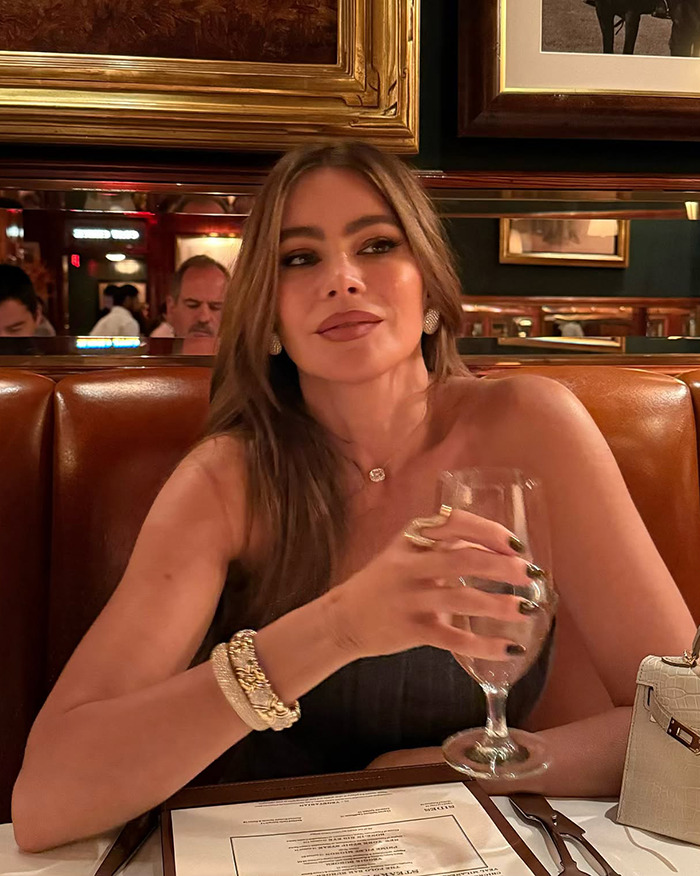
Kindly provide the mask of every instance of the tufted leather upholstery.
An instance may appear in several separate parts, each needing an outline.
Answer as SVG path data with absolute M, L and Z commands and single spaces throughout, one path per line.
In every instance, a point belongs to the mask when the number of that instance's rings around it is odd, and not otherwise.
M 689 388 L 695 412 L 696 422 L 700 425 L 700 370 L 693 370 L 687 372 L 678 374 L 678 379 L 684 382 Z M 700 427 L 698 430 L 698 450 L 700 459 Z
M 0 821 L 9 821 L 9 801 L 12 784 L 21 764 L 25 740 L 43 698 L 48 584 L 51 471 L 52 411 L 53 381 L 45 377 L 15 370 L 0 370 L 0 716 Z
M 517 373 L 536 373 L 558 380 L 572 390 L 586 407 L 606 439 L 617 461 L 631 495 L 659 551 L 695 617 L 700 623 L 700 492 L 698 476 L 698 451 L 695 414 L 690 390 L 684 382 L 665 374 L 607 366 L 576 366 L 520 367 Z M 696 391 L 700 403 L 700 372 L 694 372 L 698 381 Z
M 1 677 L 0 820 L 9 818 L 9 791 L 21 761 L 21 752 L 33 717 L 75 646 L 108 599 L 119 580 L 144 517 L 161 484 L 201 433 L 207 410 L 210 373 L 207 369 L 174 367 L 104 371 L 73 376 L 54 384 L 45 378 L 13 371 L 0 374 L 0 647 L 5 649 Z M 695 404 L 700 417 L 700 371 L 679 379 L 656 373 L 605 366 L 523 367 L 520 372 L 542 374 L 565 383 L 584 403 L 608 440 L 643 519 L 699 623 L 700 612 L 700 500 Z M 53 508 L 51 504 L 51 441 L 54 447 Z M 52 426 L 51 395 L 56 410 Z
M 55 458 L 52 563 L 49 612 L 48 687 L 52 686 L 78 642 L 113 592 L 124 570 L 140 527 L 159 489 L 184 454 L 200 437 L 207 413 L 210 371 L 204 368 L 150 369 L 146 370 L 109 371 L 66 378 L 57 384 L 55 398 Z

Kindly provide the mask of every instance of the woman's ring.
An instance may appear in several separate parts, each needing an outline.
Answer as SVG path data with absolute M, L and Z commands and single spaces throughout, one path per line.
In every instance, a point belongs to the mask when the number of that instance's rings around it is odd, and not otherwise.
M 423 549 L 429 549 L 434 547 L 437 541 L 434 539 L 423 536 L 420 532 L 425 522 L 425 518 L 416 518 L 409 523 L 404 532 L 405 538 L 410 542 L 413 547 L 417 547 Z
M 424 549 L 431 549 L 437 544 L 437 540 L 428 537 L 421 534 L 422 529 L 439 527 L 445 524 L 450 515 L 452 510 L 450 506 L 442 505 L 439 514 L 428 518 L 415 518 L 409 523 L 404 532 L 405 538 L 410 542 L 412 546 Z

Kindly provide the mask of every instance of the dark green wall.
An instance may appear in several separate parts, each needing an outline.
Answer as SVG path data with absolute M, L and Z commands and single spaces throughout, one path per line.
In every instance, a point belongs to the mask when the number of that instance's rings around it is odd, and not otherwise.
M 499 264 L 499 220 L 481 219 L 452 219 L 448 224 L 448 232 L 457 256 L 464 290 L 467 295 L 536 295 L 553 296 L 690 297 L 700 294 L 700 223 L 680 220 L 632 220 L 630 226 L 630 263 L 628 269 L 518 265 Z

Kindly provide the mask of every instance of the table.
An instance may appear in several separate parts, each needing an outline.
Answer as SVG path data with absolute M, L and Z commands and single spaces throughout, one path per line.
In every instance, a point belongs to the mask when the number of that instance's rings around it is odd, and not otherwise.
M 697 876 L 700 872 L 700 847 L 665 838 L 643 831 L 616 824 L 614 820 L 616 800 L 549 799 L 552 805 L 584 827 L 590 840 L 622 876 Z M 35 854 L 23 853 L 15 846 L 11 824 L 2 824 L 0 828 L 0 875 L 5 876 L 92 876 L 97 864 L 119 831 L 112 831 L 98 837 L 64 846 L 54 851 Z M 551 874 L 557 874 L 557 867 L 541 832 L 515 815 L 507 798 L 495 797 L 495 802 L 511 824 L 531 848 Z M 126 876 L 162 876 L 159 833 L 152 835 L 133 860 L 122 872 Z M 597 872 L 570 842 L 573 856 L 582 869 L 594 876 Z

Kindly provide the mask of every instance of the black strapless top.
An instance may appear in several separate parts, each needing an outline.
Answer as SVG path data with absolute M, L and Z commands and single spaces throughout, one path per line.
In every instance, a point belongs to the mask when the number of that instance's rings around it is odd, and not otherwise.
M 193 785 L 289 777 L 363 769 L 377 756 L 393 750 L 438 745 L 452 733 L 485 723 L 485 705 L 483 692 L 448 652 L 430 647 L 422 647 L 393 655 L 360 659 L 336 672 L 301 699 L 301 719 L 285 731 L 253 732 L 231 748 L 194 780 Z M 512 689 L 508 704 L 508 721 L 515 727 L 526 717 L 544 687 L 553 640 L 551 635 L 536 664 Z

